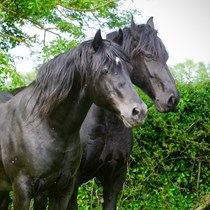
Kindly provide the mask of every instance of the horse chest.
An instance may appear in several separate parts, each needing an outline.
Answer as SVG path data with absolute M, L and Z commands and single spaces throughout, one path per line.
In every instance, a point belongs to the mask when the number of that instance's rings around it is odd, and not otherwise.
M 57 171 L 67 173 L 71 176 L 71 174 L 74 174 L 77 167 L 78 162 L 80 161 L 81 155 L 81 146 L 78 139 L 76 141 L 74 137 L 70 138 L 64 142 L 61 141 L 64 139 L 58 138 L 48 143 L 41 143 L 39 146 L 36 150 L 36 157 L 35 159 L 37 167 L 36 172 L 38 168 L 40 168 L 40 172 L 42 171 L 49 172 L 49 175 L 50 174 Z
M 41 185 L 44 185 L 44 183 L 53 182 L 62 174 L 68 174 L 70 178 L 75 172 L 77 168 L 80 161 L 81 155 L 81 146 L 77 134 L 70 135 L 68 139 L 63 138 L 63 136 L 57 135 L 53 130 L 46 132 L 46 129 L 41 128 L 35 125 L 26 127 L 23 132 L 14 132 L 19 134 L 19 136 L 15 135 L 12 135 L 12 131 L 8 134 L 7 141 L 5 140 L 1 147 L 8 148 L 3 151 L 10 151 L 10 155 L 3 154 L 4 158 L 5 165 L 9 165 L 6 170 L 12 180 L 13 176 L 21 171 L 27 171 L 26 175 L 31 177 L 35 180 L 40 180 Z
M 60 145 L 60 147 L 47 148 L 46 153 L 48 154 L 46 158 L 41 160 L 46 162 L 42 165 L 39 170 L 43 175 L 43 171 L 45 171 L 44 176 L 41 177 L 38 182 L 39 187 L 46 186 L 49 184 L 47 183 L 53 184 L 58 187 L 66 184 L 69 179 L 75 175 L 80 163 L 81 157 L 81 144 L 80 144 L 78 139 L 74 139 L 73 137 L 69 139 L 69 140 L 65 146 L 64 145 Z M 77 141 L 77 144 L 74 143 L 74 141 Z M 40 164 L 41 161 L 36 162 Z

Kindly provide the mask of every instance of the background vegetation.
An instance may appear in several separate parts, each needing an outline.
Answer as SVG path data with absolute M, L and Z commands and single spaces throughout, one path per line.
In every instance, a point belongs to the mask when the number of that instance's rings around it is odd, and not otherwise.
M 121 5 L 125 3 L 125 0 L 71 0 L 9 0 L 0 0 L 0 89 L 9 89 L 11 84 L 15 87 L 26 83 L 33 78 L 34 72 L 32 78 L 28 75 L 27 81 L 22 81 L 19 75 L 16 71 L 15 67 L 18 60 L 28 58 L 33 59 L 35 68 L 45 61 L 62 52 L 76 45 L 88 37 L 92 37 L 98 28 L 103 28 L 103 32 L 108 29 L 115 28 L 126 25 L 130 20 L 132 14 L 139 14 L 139 12 L 135 10 L 129 10 L 129 11 L 122 9 Z M 22 47 L 31 55 L 21 55 L 15 56 L 11 54 L 13 49 L 18 46 Z
M 155 109 L 151 101 L 139 91 L 141 96 L 149 107 L 149 115 L 144 125 L 134 130 L 134 147 L 128 165 L 128 169 L 126 181 L 121 195 L 118 202 L 118 209 L 127 210 L 127 209 L 136 210 L 144 209 L 149 210 L 159 209 L 164 210 L 168 209 L 175 210 L 203 209 L 209 203 L 210 185 L 210 87 L 210 66 L 203 63 L 194 63 L 191 59 L 185 62 L 170 68 L 177 80 L 177 85 L 181 95 L 181 99 L 176 111 L 173 113 L 158 113 Z M 99 181 L 95 180 L 83 185 L 80 189 L 80 209 L 100 209 L 102 197 Z M 187 75 L 190 70 L 191 74 Z
M 133 210 L 145 209 L 150 210 L 158 209 L 163 210 L 167 209 L 174 210 L 202 209 L 209 202 L 210 188 L 210 127 L 210 64 L 194 63 L 191 59 L 170 68 L 174 75 L 182 98 L 175 113 L 158 113 L 150 100 L 139 89 L 139 93 L 149 107 L 149 115 L 145 124 L 134 130 L 134 147 L 128 165 L 128 171 L 126 181 L 118 202 L 118 209 Z M 97 1 L 89 0 L 61 0 L 47 0 L 43 1 L 35 0 L 0 0 L 0 89 L 7 91 L 30 83 L 35 77 L 35 71 L 21 76 L 16 70 L 15 59 L 9 52 L 18 45 L 23 45 L 30 49 L 31 56 L 35 56 L 35 65 L 37 66 L 44 61 L 84 40 L 87 30 L 95 30 L 99 28 L 114 28 L 127 25 L 131 14 L 137 14 L 137 11 L 122 11 L 120 6 L 124 1 L 112 0 L 108 1 L 102 0 Z M 80 210 L 95 209 L 101 209 L 102 197 L 102 190 L 98 181 L 94 179 L 80 187 L 79 198 Z

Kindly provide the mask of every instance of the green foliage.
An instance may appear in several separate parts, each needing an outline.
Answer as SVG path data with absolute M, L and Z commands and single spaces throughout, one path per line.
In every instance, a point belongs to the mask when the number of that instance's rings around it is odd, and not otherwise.
M 80 42 L 87 35 L 87 31 L 94 27 L 95 29 L 102 28 L 115 28 L 127 24 L 130 19 L 131 14 L 138 14 L 138 11 L 132 11 L 122 10 L 120 6 L 124 0 L 108 0 L 110 1 L 102 0 L 95 1 L 91 0 L 80 0 L 82 1 L 74 0 L 73 1 L 67 0 L 43 0 L 45 1 L 37 0 L 10 0 L 4 1 L 0 0 L 0 21 L 1 47 L 7 49 L 7 50 L 13 48 L 21 42 L 31 45 L 31 42 L 37 42 L 38 35 L 37 37 L 35 33 L 31 38 L 29 32 L 25 32 L 27 27 L 30 27 L 30 33 L 36 28 L 55 35 L 61 38 L 62 33 L 71 35 L 71 39 L 75 39 Z M 35 35 L 37 39 L 33 39 Z
M 32 72 L 23 73 L 21 74 L 21 78 L 25 85 L 27 85 L 31 83 L 35 80 L 37 72 L 34 70 L 30 71 Z
M 78 197 L 78 205 L 79 209 L 84 210 L 97 209 L 101 209 L 103 200 L 103 194 L 102 190 L 101 185 L 97 180 L 98 179 L 93 179 L 86 183 L 80 186 L 80 191 Z
M 187 59 L 184 63 L 180 63 L 170 68 L 174 76 L 179 82 L 184 83 L 196 82 L 203 81 L 209 81 L 210 79 L 210 62 L 208 65 L 203 63 L 203 62 L 194 63 L 193 60 Z
M 52 41 L 47 45 L 43 48 L 43 56 L 42 56 L 44 60 L 45 61 L 46 61 L 61 53 L 78 45 L 78 43 L 74 40 L 69 42 L 68 40 L 64 39 L 57 38 L 57 39 Z
M 199 201 L 200 197 L 203 193 L 208 193 L 210 189 L 209 168 L 210 159 L 209 158 L 210 130 L 210 107 L 209 103 L 210 99 L 210 82 L 201 82 L 197 84 L 186 84 L 188 85 L 179 84 L 179 88 L 181 95 L 181 100 L 176 113 L 162 114 L 155 111 L 154 107 L 150 107 L 148 119 L 144 125 L 135 130 L 135 143 L 130 163 L 130 170 L 129 172 L 134 180 L 139 181 L 133 185 L 136 190 L 136 200 L 143 200 L 142 209 L 193 209 L 193 206 Z M 129 181 L 127 186 L 131 187 Z M 199 163 L 202 163 L 200 168 Z M 128 203 L 130 202 L 126 199 Z M 199 177 L 200 172 L 201 176 Z
M 84 39 L 85 35 L 89 36 L 88 32 L 94 28 L 97 29 L 104 27 L 109 28 L 113 28 L 124 25 L 130 21 L 130 14 L 137 14 L 138 12 L 122 10 L 120 7 L 124 0 L 108 0 L 110 1 L 102 0 L 72 0 L 43 0 L 0 0 L 0 47 L 2 51 L 0 55 L 1 66 L 0 73 L 0 88 L 9 89 L 12 84 L 14 87 L 24 85 L 15 69 L 14 61 L 9 54 L 11 49 L 21 44 L 25 44 L 31 51 L 31 56 L 37 56 L 32 58 L 39 64 L 68 49 L 76 45 Z M 51 43 L 47 41 L 51 39 Z M 41 34 L 42 31 L 43 37 Z
M 11 48 L 13 48 L 20 44 L 21 41 L 24 41 L 24 36 L 26 36 L 26 34 L 20 30 L 15 26 L 14 22 L 7 19 L 7 22 L 4 22 L 5 18 L 7 18 L 7 16 L 5 14 L 1 19 L 1 14 L 0 17 L 0 49 L 7 51 Z
M 129 11 L 121 9 L 121 5 L 126 0 L 97 0 L 99 1 L 91 0 L 45 0 L 0 0 L 0 48 L 5 52 L 10 53 L 10 50 L 21 44 L 26 45 L 30 51 L 34 61 L 38 67 L 39 65 L 53 56 L 63 52 L 69 47 L 70 48 L 83 41 L 86 36 L 90 37 L 91 31 L 95 31 L 101 28 L 114 28 L 126 25 L 130 20 L 132 14 L 139 14 L 139 11 Z
M 14 88 L 25 85 L 25 82 L 21 78 L 20 74 L 17 73 L 15 69 L 13 60 L 12 59 L 9 54 L 6 53 L 2 51 L 1 53 L 0 51 L 0 89 L 3 90 L 7 91 Z

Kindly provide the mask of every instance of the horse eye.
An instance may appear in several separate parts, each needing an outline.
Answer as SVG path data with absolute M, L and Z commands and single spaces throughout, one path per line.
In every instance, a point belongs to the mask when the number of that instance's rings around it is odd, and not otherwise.
M 149 61 L 154 60 L 154 59 L 153 55 L 150 54 L 146 54 L 145 57 L 147 61 Z
M 109 72 L 109 69 L 105 68 L 107 69 L 103 69 L 103 73 L 106 74 L 110 73 Z
M 153 55 L 148 51 L 146 50 L 142 50 L 141 52 L 145 58 L 149 60 L 153 59 Z
M 153 57 L 151 54 L 147 54 L 146 56 L 149 60 L 150 59 Z

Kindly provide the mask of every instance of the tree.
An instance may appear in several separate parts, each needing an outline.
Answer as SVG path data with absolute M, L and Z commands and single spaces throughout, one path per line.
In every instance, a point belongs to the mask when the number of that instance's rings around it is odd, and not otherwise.
M 19 75 L 15 71 L 15 66 L 14 59 L 11 59 L 10 50 L 19 45 L 26 45 L 31 51 L 31 56 L 35 59 L 36 66 L 56 55 L 76 45 L 80 42 L 83 41 L 91 30 L 95 31 L 99 28 L 115 28 L 127 24 L 130 20 L 131 14 L 139 14 L 139 12 L 130 10 L 128 11 L 121 9 L 121 6 L 125 0 L 74 0 L 4 0 L 0 0 L 0 51 L 1 59 L 9 59 L 9 62 L 3 62 L 0 68 L 1 84 L 1 88 L 5 87 L 5 81 L 13 74 L 8 74 L 8 71 L 13 72 L 16 76 Z M 22 82 L 20 80 L 19 86 Z
M 195 63 L 194 61 L 189 59 L 182 63 L 176 64 L 175 66 L 171 67 L 171 70 L 176 79 L 181 83 L 199 82 L 202 81 L 210 81 L 210 62 L 208 65 L 202 62 Z
M 7 91 L 13 88 L 14 88 L 25 85 L 26 84 L 23 79 L 22 79 L 20 74 L 17 73 L 15 69 L 13 60 L 9 54 L 7 53 L 1 53 L 0 51 L 0 89 L 3 90 L 7 90 Z
M 84 39 L 85 35 L 90 28 L 96 27 L 97 29 L 100 27 L 104 28 L 105 27 L 111 28 L 125 25 L 130 19 L 131 14 L 138 12 L 136 11 L 128 11 L 120 9 L 120 7 L 123 1 L 115 0 L 96 0 L 47 0 L 43 1 L 39 0 L 0 0 L 0 21 L 1 49 L 7 50 L 21 43 L 25 43 L 29 46 L 38 40 L 36 34 L 31 35 L 27 32 L 26 27 L 30 27 L 30 32 L 35 28 L 42 30 L 44 34 L 42 41 L 45 42 L 46 34 L 47 32 L 55 35 L 61 39 L 62 33 L 66 33 L 73 39 L 80 41 Z

